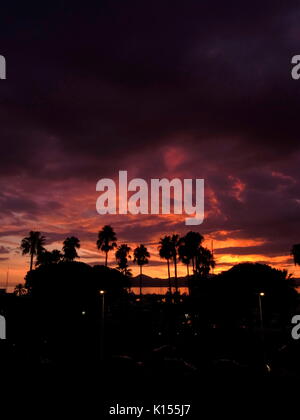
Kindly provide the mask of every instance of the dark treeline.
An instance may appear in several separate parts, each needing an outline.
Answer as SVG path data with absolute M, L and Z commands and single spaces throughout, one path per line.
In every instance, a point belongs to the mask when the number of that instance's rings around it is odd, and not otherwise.
M 181 238 L 178 234 L 168 235 L 161 238 L 158 246 L 159 256 L 167 262 L 167 269 L 169 284 L 169 293 L 172 294 L 171 273 L 171 267 L 173 264 L 174 272 L 174 281 L 175 293 L 178 294 L 178 281 L 177 268 L 179 263 L 185 264 L 187 271 L 188 285 L 191 290 L 192 286 L 192 280 L 196 278 L 207 278 L 211 268 L 215 268 L 215 262 L 211 251 L 201 245 L 205 238 L 199 233 L 191 231 Z M 28 236 L 22 239 L 21 244 L 22 255 L 30 255 L 30 272 L 35 267 L 47 266 L 51 264 L 57 264 L 63 262 L 71 262 L 79 258 L 77 251 L 80 247 L 80 240 L 74 236 L 66 238 L 63 243 L 62 251 L 56 249 L 49 251 L 45 248 L 46 238 L 39 232 L 35 231 L 31 231 Z M 116 268 L 126 276 L 130 278 L 132 274 L 129 264 L 130 259 L 139 266 L 140 274 L 140 294 L 142 294 L 142 282 L 143 266 L 149 263 L 150 255 L 147 248 L 142 244 L 137 247 L 133 250 L 133 260 L 131 255 L 132 249 L 126 244 L 122 244 L 118 246 L 116 233 L 111 226 L 105 225 L 98 233 L 96 244 L 97 249 L 105 254 L 105 267 L 108 267 L 108 254 L 116 249 L 115 256 L 117 264 Z M 26 293 L 26 283 L 25 288 L 18 284 L 15 290 L 16 294 L 21 295 Z
M 22 367 L 38 366 L 45 370 L 66 367 L 87 370 L 101 367 L 101 373 L 105 378 L 127 376 L 139 379 L 147 377 L 164 378 L 187 377 L 194 376 L 198 378 L 228 375 L 248 376 L 269 374 L 282 375 L 300 374 L 300 364 L 297 357 L 298 343 L 291 339 L 291 318 L 297 311 L 299 300 L 288 273 L 260 263 L 241 263 L 222 273 L 213 276 L 210 272 L 215 265 L 212 253 L 203 246 L 204 237 L 198 232 L 188 232 L 183 238 L 176 234 L 163 236 L 158 243 L 159 256 L 165 261 L 169 282 L 168 292 L 164 295 L 134 295 L 131 291 L 131 262 L 138 265 L 140 270 L 140 291 L 142 291 L 142 273 L 152 257 L 144 243 L 133 249 L 127 244 L 118 244 L 116 234 L 111 226 L 104 226 L 96 239 L 96 246 L 104 255 L 104 264 L 92 266 L 78 261 L 79 239 L 73 236 L 65 239 L 60 250 L 48 251 L 45 246 L 47 240 L 40 232 L 31 232 L 21 243 L 22 252 L 30 257 L 30 268 L 25 278 L 25 284 L 16 286 L 15 295 L 0 296 L 0 308 L 7 318 L 8 327 L 7 354 L 2 355 L 14 365 L 22 357 Z M 180 294 L 177 272 L 178 264 L 185 264 L 189 294 Z M 294 245 L 291 251 L 295 264 L 299 264 L 299 245 Z M 107 267 L 109 252 L 115 252 L 116 268 Z

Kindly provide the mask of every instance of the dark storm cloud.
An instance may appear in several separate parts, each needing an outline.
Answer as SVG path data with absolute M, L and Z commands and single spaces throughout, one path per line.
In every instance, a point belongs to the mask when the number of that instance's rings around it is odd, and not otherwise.
M 97 168 L 117 167 L 129 154 L 168 142 L 175 133 L 191 133 L 191 143 L 206 148 L 208 139 L 223 138 L 239 138 L 238 153 L 244 148 L 242 159 L 259 143 L 263 156 L 268 149 L 270 160 L 279 153 L 289 154 L 297 148 L 297 116 L 299 87 L 290 80 L 290 57 L 297 49 L 297 43 L 292 34 L 297 2 L 266 2 L 258 8 L 258 3 L 218 2 L 207 3 L 192 1 L 183 6 L 181 2 L 116 2 L 96 2 L 82 8 L 75 6 L 70 10 L 57 7 L 21 9 L 15 18 L 10 20 L 10 26 L 4 25 L 7 33 L 6 47 L 10 64 L 10 73 L 1 103 L 1 109 L 5 116 L 2 126 L 6 131 L 3 167 L 41 173 L 50 176 L 56 175 L 47 168 L 49 144 L 54 137 L 53 155 L 57 154 L 58 173 L 62 176 L 94 176 Z M 11 28 L 14 24 L 18 30 L 13 36 Z M 37 156 L 42 164 L 34 163 Z
M 76 229 L 76 230 L 61 232 L 63 233 L 51 232 L 52 231 L 43 232 L 43 234 L 46 238 L 46 241 L 47 245 L 53 244 L 55 242 L 59 242 L 63 243 L 64 240 L 68 237 L 74 236 L 78 237 L 82 241 L 92 241 L 96 242 L 97 236 L 97 234 L 92 232 L 88 232 L 84 230 Z
M 205 234 L 227 229 L 227 238 L 264 238 L 265 244 L 259 247 L 260 252 L 274 254 L 287 251 L 298 236 L 296 227 L 299 223 L 299 152 L 298 125 L 300 84 L 290 78 L 290 58 L 299 52 L 298 20 L 300 9 L 298 2 L 267 1 L 261 2 L 139 1 L 91 2 L 81 5 L 64 6 L 64 2 L 43 4 L 27 2 L 16 10 L 7 4 L 3 6 L 1 27 L 2 33 L 1 53 L 6 56 L 8 64 L 8 79 L 0 85 L 0 131 L 1 139 L 0 176 L 19 175 L 40 181 L 51 196 L 53 182 L 74 178 L 75 183 L 87 178 L 92 188 L 99 177 L 114 177 L 119 169 L 133 168 L 142 178 L 165 175 L 169 170 L 164 155 L 164 148 L 170 146 L 186 151 L 186 158 L 175 170 L 187 177 L 204 177 L 207 186 L 215 193 L 218 213 L 209 211 L 214 207 L 210 199 L 206 200 L 207 219 L 199 229 Z M 50 198 L 44 204 L 32 195 L 0 196 L 1 213 L 22 211 L 35 218 L 49 210 L 56 211 L 61 204 Z M 132 225 L 118 221 L 115 226 L 121 237 L 136 241 L 151 241 L 153 236 L 163 232 L 187 229 L 181 221 L 171 226 L 167 221 L 145 226 L 142 220 Z M 63 240 L 66 235 L 48 232 L 49 241 Z M 93 235 L 83 229 L 75 233 L 89 241 Z M 235 185 L 238 181 L 245 187 L 240 193 Z M 281 246 L 271 247 L 279 241 Z
M 24 212 L 32 214 L 36 212 L 38 206 L 34 200 L 28 199 L 24 197 L 13 196 L 2 194 L 1 194 L 0 198 L 1 208 L 1 212 L 3 213 L 7 211 L 12 212 Z
M 56 201 L 51 200 L 47 200 L 44 202 L 39 202 L 38 199 L 39 197 L 28 198 L 22 194 L 18 195 L 14 193 L 0 193 L 0 214 L 3 216 L 7 215 L 20 214 L 24 214 L 34 218 L 62 208 L 62 204 Z
M 155 236 L 159 235 L 163 232 L 170 232 L 171 229 L 177 230 L 179 223 L 174 226 L 170 227 L 170 222 L 166 221 L 161 221 L 157 220 L 153 225 L 151 222 L 151 216 L 145 216 L 143 217 L 139 216 L 132 220 L 133 223 L 122 224 L 122 221 L 120 224 L 116 224 L 116 228 L 117 228 L 119 232 L 119 236 L 123 238 L 130 238 L 133 242 L 151 243 L 151 239 Z M 180 225 L 181 229 L 184 222 L 181 222 Z
M 0 246 L 0 254 L 6 254 L 10 252 L 10 249 L 8 247 Z

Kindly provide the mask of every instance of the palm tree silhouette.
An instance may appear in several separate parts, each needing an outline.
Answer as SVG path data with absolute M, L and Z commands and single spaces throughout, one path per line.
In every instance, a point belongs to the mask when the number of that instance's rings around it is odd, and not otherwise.
M 300 244 L 297 244 L 293 245 L 293 246 L 291 250 L 291 255 L 293 256 L 294 260 L 294 264 L 296 265 L 300 265 Z
M 134 249 L 134 259 L 133 261 L 139 265 L 140 269 L 140 295 L 142 295 L 142 269 L 143 265 L 148 264 L 149 262 L 150 255 L 146 247 L 142 244 L 141 245 Z
M 212 252 L 208 249 L 204 247 L 200 246 L 198 249 L 196 256 L 196 273 L 200 275 L 200 277 L 205 278 L 208 276 L 210 269 L 215 267 L 215 263 Z
M 33 260 L 34 256 L 37 256 L 45 250 L 44 246 L 45 242 L 45 238 L 40 232 L 36 231 L 30 231 L 28 236 L 22 239 L 20 247 L 22 251 L 22 255 L 26 255 L 29 254 L 30 256 L 30 272 L 33 268 Z
M 97 245 L 98 250 L 100 250 L 105 253 L 105 265 L 107 268 L 108 252 L 110 251 L 117 247 L 117 242 L 116 244 L 117 239 L 116 235 L 113 229 L 110 225 L 105 225 L 102 229 L 102 230 L 98 232 L 98 239 L 96 243 Z
M 203 242 L 204 238 L 200 233 L 196 232 L 190 231 L 183 237 L 181 242 L 183 245 L 184 243 L 186 256 L 188 256 L 190 259 L 192 263 L 193 273 L 195 273 L 196 267 L 196 257 L 202 242 Z
M 16 285 L 14 290 L 14 294 L 17 296 L 22 296 L 26 295 L 28 291 L 27 290 L 24 285 L 20 283 Z
M 71 236 L 73 237 L 67 237 L 63 243 L 63 252 L 64 252 L 63 256 L 63 260 L 67 262 L 73 262 L 75 258 L 79 258 L 79 257 L 76 250 L 80 248 L 80 241 L 77 237 Z
M 130 271 L 128 268 L 128 258 L 130 258 L 132 257 L 128 254 L 131 252 L 131 248 L 126 244 L 123 244 L 119 246 L 115 254 L 116 259 L 118 263 L 118 267 L 117 268 L 125 275 L 130 275 Z
M 178 234 L 173 234 L 171 238 L 171 251 L 174 267 L 175 286 L 176 295 L 178 292 L 178 287 L 177 268 L 177 264 L 178 248 L 181 242 L 181 240 Z
M 192 258 L 191 251 L 189 247 L 183 242 L 182 241 L 178 248 L 179 259 L 182 263 L 186 265 L 187 271 L 187 276 L 189 279 L 189 266 L 191 262 Z
M 166 235 L 160 239 L 158 249 L 160 258 L 165 259 L 167 262 L 168 276 L 169 288 L 169 292 L 172 293 L 171 279 L 170 270 L 170 261 L 172 258 L 172 245 L 171 236 Z

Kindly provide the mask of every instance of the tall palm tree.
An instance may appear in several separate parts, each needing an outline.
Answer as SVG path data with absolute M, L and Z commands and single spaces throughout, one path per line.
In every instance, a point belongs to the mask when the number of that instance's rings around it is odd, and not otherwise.
M 98 239 L 96 243 L 97 245 L 98 250 L 100 250 L 105 253 L 105 265 L 107 268 L 108 252 L 110 251 L 117 247 L 117 242 L 116 244 L 117 239 L 116 235 L 113 229 L 110 225 L 105 225 L 102 229 L 102 230 L 98 232 Z
M 142 244 L 141 245 L 134 249 L 134 259 L 133 261 L 139 265 L 140 269 L 140 295 L 142 295 L 142 269 L 143 265 L 148 264 L 149 262 L 150 255 L 146 247 Z
M 187 283 L 188 287 L 189 295 L 191 295 L 191 283 L 189 267 L 191 262 L 192 256 L 191 256 L 189 248 L 183 243 L 180 245 L 179 246 L 178 251 L 179 255 L 179 259 L 185 266 L 186 264 L 187 274 Z
M 187 276 L 189 279 L 189 268 L 192 258 L 191 251 L 189 247 L 183 242 L 182 241 L 178 248 L 179 259 L 182 263 L 186 265 L 187 271 Z
M 30 256 L 30 272 L 33 268 L 33 262 L 34 256 L 37 256 L 46 249 L 44 247 L 45 242 L 45 238 L 40 232 L 36 231 L 30 231 L 28 236 L 22 239 L 20 247 L 22 251 L 22 255 L 26 255 L 29 254 Z
M 178 292 L 178 286 L 177 267 L 177 262 L 178 252 L 178 248 L 181 242 L 181 240 L 178 234 L 173 234 L 171 238 L 171 251 L 174 267 L 175 286 L 175 290 L 177 294 Z
M 63 243 L 63 260 L 67 262 L 73 262 L 75 258 L 79 258 L 79 257 L 76 250 L 80 248 L 80 241 L 77 237 L 71 236 L 73 237 L 67 237 Z
M 168 276 L 169 288 L 169 292 L 172 293 L 171 281 L 170 268 L 170 261 L 172 258 L 172 245 L 171 236 L 166 235 L 160 239 L 158 249 L 160 258 L 165 259 L 167 262 Z
M 118 267 L 117 268 L 125 275 L 130 275 L 130 271 L 128 268 L 128 258 L 131 258 L 130 254 L 131 250 L 131 249 L 127 244 L 123 244 L 119 246 L 115 254 L 116 259 L 118 263 Z
M 294 264 L 296 265 L 300 265 L 300 244 L 297 244 L 293 245 L 291 252 L 292 257 L 293 255 L 294 260 Z

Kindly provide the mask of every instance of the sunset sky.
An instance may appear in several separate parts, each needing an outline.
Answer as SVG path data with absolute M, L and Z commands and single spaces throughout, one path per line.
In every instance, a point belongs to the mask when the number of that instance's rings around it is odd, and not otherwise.
M 100 216 L 96 211 L 96 183 L 101 178 L 117 178 L 119 170 L 127 170 L 129 178 L 140 177 L 149 182 L 151 178 L 205 178 L 205 219 L 202 225 L 192 228 L 205 236 L 209 249 L 213 240 L 218 273 L 241 261 L 264 262 L 278 268 L 285 268 L 296 277 L 300 277 L 300 270 L 294 266 L 290 253 L 291 245 L 300 242 L 300 141 L 300 82 L 291 78 L 291 57 L 300 53 L 300 5 L 295 1 L 240 2 L 236 1 L 148 1 L 114 0 L 81 3 L 55 2 L 25 2 L 17 6 L 1 4 L 0 32 L 0 52 L 7 60 L 7 80 L 0 80 L 0 216 L 0 283 L 4 286 L 8 269 L 10 286 L 23 281 L 30 260 L 19 253 L 20 240 L 31 230 L 39 230 L 47 237 L 47 249 L 61 248 L 62 240 L 73 234 L 81 239 L 80 260 L 92 264 L 105 262 L 96 248 L 97 233 L 104 224 L 111 224 L 117 233 L 118 243 L 145 244 L 151 253 L 151 262 L 144 270 L 147 275 L 167 277 L 166 265 L 157 255 L 157 244 L 161 235 L 175 233 L 183 234 L 192 229 L 184 224 L 185 216 L 121 215 Z M 110 254 L 110 265 L 115 266 L 114 255 Z M 179 274 L 185 274 L 185 267 L 180 267 Z

